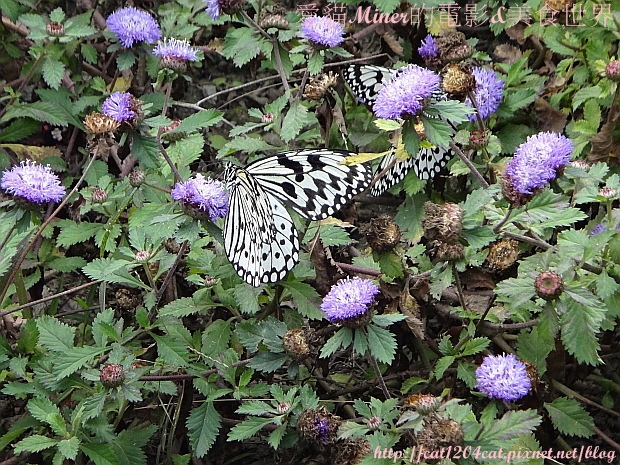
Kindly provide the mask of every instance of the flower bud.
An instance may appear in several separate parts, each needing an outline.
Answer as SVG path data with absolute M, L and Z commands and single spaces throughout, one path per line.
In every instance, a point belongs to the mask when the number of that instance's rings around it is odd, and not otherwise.
M 546 300 L 554 300 L 560 296 L 563 290 L 564 284 L 562 278 L 558 273 L 551 271 L 542 271 L 536 278 L 534 284 L 538 296 Z
M 103 367 L 100 372 L 100 381 L 104 387 L 109 388 L 114 388 L 119 386 L 123 384 L 124 378 L 124 371 L 122 366 L 118 364 L 108 364 Z

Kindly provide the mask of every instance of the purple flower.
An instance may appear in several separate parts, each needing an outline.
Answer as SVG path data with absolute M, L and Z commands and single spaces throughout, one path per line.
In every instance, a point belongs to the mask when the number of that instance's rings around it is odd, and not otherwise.
M 354 277 L 354 278 L 342 280 L 332 287 L 328 294 L 324 298 L 321 305 L 321 309 L 325 314 L 328 320 L 332 323 L 340 322 L 344 320 L 354 319 L 362 316 L 367 313 L 370 305 L 374 300 L 375 296 L 379 293 L 379 288 L 371 280 Z
M 205 2 L 207 6 L 207 13 L 211 16 L 214 21 L 218 19 L 222 12 L 219 0 L 205 0 Z
M 102 105 L 102 113 L 110 117 L 119 122 L 129 121 L 134 119 L 136 117 L 136 113 L 132 109 L 133 97 L 130 93 L 124 92 L 116 92 L 106 99 Z
M 161 32 L 159 26 L 153 17 L 145 11 L 132 7 L 126 7 L 112 13 L 107 19 L 107 23 L 108 29 L 116 35 L 124 47 L 132 47 L 135 42 L 155 43 L 161 36 Z
M 486 356 L 480 367 L 476 369 L 477 388 L 491 398 L 495 398 L 507 401 L 513 401 L 521 398 L 528 394 L 531 388 L 531 381 L 527 374 L 526 365 L 522 362 L 513 354 L 508 355 L 490 356 Z
M 325 442 L 329 441 L 329 427 L 328 422 L 326 418 L 317 419 L 317 421 L 315 425 L 319 440 Z
M 418 52 L 423 59 L 436 58 L 439 54 L 439 48 L 432 36 L 429 33 L 422 42 L 422 45 L 418 48 Z
M 607 230 L 607 228 L 603 223 L 599 223 L 593 228 L 590 234 L 590 237 L 593 237 Z M 616 228 L 617 230 L 620 225 L 619 225 Z
M 515 190 L 522 194 L 532 194 L 532 190 L 543 186 L 555 178 L 557 174 L 557 170 L 570 162 L 570 155 L 573 149 L 573 145 L 571 140 L 557 133 L 543 132 L 530 136 L 517 148 L 515 156 L 509 162 L 505 172 Z
M 195 177 L 176 184 L 171 192 L 172 199 L 188 204 L 207 213 L 212 221 L 216 220 L 227 215 L 229 210 L 229 205 L 228 196 L 223 184 L 221 182 L 205 177 L 198 173 Z
M 52 172 L 49 166 L 44 166 L 29 160 L 4 172 L 1 180 L 0 187 L 6 192 L 10 194 L 38 204 L 61 201 L 65 195 L 65 187 L 61 185 L 58 176 Z
M 345 32 L 342 25 L 328 17 L 311 16 L 304 19 L 301 26 L 301 36 L 306 38 L 316 44 L 331 47 L 339 46 L 344 40 L 343 36 Z
M 187 61 L 198 61 L 197 50 L 186 40 L 180 40 L 173 38 L 165 38 L 159 41 L 152 54 L 161 57 L 161 65 L 166 68 L 175 69 L 185 69 Z
M 474 98 L 482 119 L 486 119 L 497 110 L 500 105 L 503 95 L 504 81 L 492 70 L 480 67 L 475 67 L 472 73 L 475 79 L 476 84 L 473 93 Z M 473 108 L 475 108 L 469 96 L 464 103 Z M 471 122 L 476 121 L 476 115 L 471 113 L 468 117 Z
M 410 65 L 398 70 L 394 75 L 380 90 L 376 98 L 373 111 L 376 116 L 380 118 L 395 120 L 401 118 L 405 118 L 416 114 L 424 107 L 425 99 L 429 98 L 433 92 L 439 90 L 440 81 L 440 77 L 434 72 L 416 65 Z

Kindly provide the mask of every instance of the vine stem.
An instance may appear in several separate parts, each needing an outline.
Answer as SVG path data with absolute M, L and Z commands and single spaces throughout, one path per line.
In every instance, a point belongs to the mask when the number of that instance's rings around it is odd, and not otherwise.
M 25 259 L 27 254 L 41 235 L 44 230 L 51 222 L 68 202 L 71 197 L 76 193 L 93 165 L 94 162 L 97 158 L 98 152 L 94 151 L 93 155 L 90 161 L 79 180 L 71 191 L 53 212 L 44 222 L 39 228 L 21 254 L 13 267 L 6 284 L 0 295 L 0 305 L 4 300 L 8 292 L 9 288 L 22 264 Z

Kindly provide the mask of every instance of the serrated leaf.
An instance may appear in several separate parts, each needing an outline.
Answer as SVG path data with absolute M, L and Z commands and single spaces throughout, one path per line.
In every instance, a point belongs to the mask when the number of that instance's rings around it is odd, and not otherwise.
M 283 366 L 288 359 L 287 353 L 275 353 L 263 351 L 256 354 L 248 364 L 247 366 L 256 370 L 268 373 L 274 372 Z
M 61 370 L 56 374 L 60 380 L 72 374 L 87 364 L 90 363 L 95 356 L 100 354 L 106 349 L 104 348 L 88 346 L 83 346 L 81 347 L 75 347 L 68 351 L 55 355 L 55 369 Z
M 193 409 L 188 418 L 187 423 L 188 433 L 193 453 L 193 455 L 199 458 L 205 456 L 213 444 L 218 434 L 221 423 L 221 418 L 219 414 L 215 409 L 212 402 L 206 402 L 198 407 Z
M 230 322 L 223 320 L 215 320 L 203 331 L 202 340 L 202 352 L 207 355 L 213 357 L 227 349 L 230 341 L 231 335 Z
M 273 431 L 271 433 L 268 437 L 267 442 L 270 446 L 277 450 L 284 436 L 287 431 L 287 425 L 281 425 Z
M 63 63 L 57 59 L 49 57 L 44 60 L 42 66 L 42 74 L 45 81 L 51 88 L 56 89 L 60 88 L 61 81 L 64 75 L 65 67 Z
M 54 446 L 58 443 L 57 439 L 47 437 L 39 435 L 32 435 L 23 439 L 16 444 L 14 450 L 14 452 L 17 456 L 23 452 L 38 452 L 49 448 Z
M 571 436 L 586 437 L 591 437 L 594 433 L 594 422 L 592 418 L 576 400 L 560 397 L 549 403 L 545 403 L 544 405 L 555 427 L 560 433 Z
M 78 243 L 85 242 L 96 234 L 103 226 L 98 223 L 93 223 L 83 222 L 77 223 L 70 220 L 61 220 L 55 225 L 61 229 L 56 240 L 57 245 L 67 248 Z
M 566 312 L 562 313 L 560 318 L 561 338 L 568 352 L 572 355 L 581 363 L 587 363 L 591 365 L 597 365 L 601 362 L 598 352 L 600 348 L 597 333 L 605 315 L 605 306 L 592 294 L 582 288 L 573 288 L 569 291 L 565 290 L 560 299 L 566 306 Z
M 479 338 L 474 338 L 470 340 L 465 344 L 461 353 L 462 356 L 467 356 L 476 354 L 480 352 L 486 348 L 490 343 L 489 339 L 481 337 L 477 337 Z
M 15 142 L 27 137 L 30 135 L 40 131 L 41 127 L 40 123 L 28 118 L 24 118 L 12 122 L 8 127 L 4 128 L 0 134 L 0 142 Z
M 501 418 L 494 421 L 490 428 L 484 430 L 478 436 L 477 440 L 498 441 L 505 441 L 515 438 L 520 435 L 533 433 L 542 420 L 535 410 L 529 409 L 521 411 L 509 411 Z
M 299 100 L 295 100 L 291 105 L 283 120 L 281 131 L 280 135 L 283 141 L 288 142 L 296 138 L 300 133 L 302 128 L 316 121 L 316 117 L 312 114 L 308 112 L 308 108 Z
M 319 308 L 321 300 L 321 297 L 313 287 L 306 283 L 294 282 L 285 282 L 281 285 L 288 291 L 297 307 L 297 310 L 303 317 L 317 320 L 323 318 L 323 314 Z
M 228 440 L 230 441 L 234 440 L 241 441 L 249 438 L 253 436 L 265 426 L 273 421 L 269 418 L 260 418 L 254 417 L 245 420 L 232 428 L 228 435 Z
M 159 146 L 156 139 L 154 137 L 143 135 L 135 131 L 132 138 L 131 151 L 132 155 L 136 157 L 142 166 L 146 168 L 155 168 L 158 166 L 159 156 Z
M 215 109 L 208 109 L 193 114 L 182 120 L 180 125 L 174 129 L 166 133 L 169 134 L 184 132 L 191 132 L 215 125 L 223 119 L 223 113 Z
M 320 53 L 316 52 L 309 58 L 307 68 L 310 75 L 313 76 L 321 72 L 324 62 L 323 56 Z
M 555 347 L 555 343 L 554 339 L 549 337 L 545 338 L 541 333 L 538 328 L 534 327 L 529 331 L 522 331 L 518 337 L 518 348 L 517 353 L 519 357 L 534 364 L 537 368 L 540 376 L 542 376 L 546 371 L 546 359 L 548 355 Z
M 119 461 L 114 452 L 111 445 L 107 444 L 93 443 L 84 443 L 80 445 L 80 450 L 91 460 L 97 465 L 119 465 Z
M 233 291 L 234 296 L 240 310 L 245 313 L 252 314 L 257 313 L 260 309 L 258 302 L 258 297 L 264 290 L 260 288 L 255 288 L 245 283 L 243 283 L 236 286 Z
M 340 246 L 349 244 L 351 241 L 349 234 L 342 228 L 335 225 L 322 225 L 319 229 L 319 235 L 322 241 L 325 246 Z
M 380 362 L 389 364 L 393 361 L 397 344 L 394 335 L 388 330 L 373 325 L 369 325 L 366 327 L 368 335 L 368 341 L 370 350 L 370 354 Z
M 68 121 L 64 112 L 62 109 L 50 102 L 38 101 L 31 103 L 14 103 L 8 107 L 4 115 L 0 118 L 0 122 L 5 122 L 17 118 L 30 118 L 42 122 L 46 122 L 55 125 L 65 127 L 68 125 Z
M 335 352 L 341 347 L 346 348 L 350 346 L 353 341 L 353 331 L 348 328 L 340 328 L 333 336 L 328 339 L 324 345 L 321 350 L 320 357 L 324 358 L 328 357 Z
M 435 366 L 435 378 L 440 379 L 442 378 L 445 371 L 453 364 L 456 359 L 454 356 L 445 356 L 440 358 L 437 362 Z
M 41 397 L 33 398 L 28 402 L 27 407 L 33 417 L 45 424 L 49 425 L 55 434 L 62 436 L 67 434 L 66 424 L 60 412 L 59 408 L 48 399 Z
M 246 136 L 239 136 L 241 137 L 236 137 L 225 144 L 218 152 L 218 157 L 224 156 L 231 152 L 240 151 L 244 153 L 252 154 L 257 152 L 270 151 L 277 149 L 278 148 L 256 137 Z
M 186 345 L 183 341 L 174 338 L 168 335 L 161 336 L 157 335 L 152 335 L 157 344 L 158 356 L 166 363 L 172 366 L 181 367 L 186 366 L 189 360 L 189 356 Z
M 75 328 L 69 326 L 50 316 L 45 315 L 37 318 L 37 328 L 39 332 L 39 343 L 47 349 L 51 351 L 63 353 L 73 348 L 74 340 Z
M 150 288 L 137 278 L 131 275 L 126 269 L 133 264 L 125 260 L 117 260 L 108 258 L 94 260 L 81 270 L 90 278 L 94 280 L 100 280 L 111 283 L 126 284 L 135 287 L 140 287 L 144 289 L 150 290 Z
M 136 61 L 136 57 L 132 50 L 125 50 L 116 56 L 116 61 L 119 71 L 124 71 L 129 69 L 133 66 Z
M 201 313 L 207 311 L 211 306 L 196 304 L 193 298 L 189 297 L 174 300 L 160 309 L 157 314 L 161 317 L 167 317 L 169 316 L 179 318 L 191 315 L 197 313 Z
M 82 412 L 83 418 L 87 420 L 90 419 L 95 418 L 100 415 L 104 407 L 107 394 L 108 393 L 104 390 L 94 394 L 91 394 L 84 402 L 84 408 Z
M 112 443 L 114 452 L 116 453 L 119 465 L 147 465 L 146 456 L 142 449 L 148 442 L 150 438 L 157 429 L 157 426 L 152 425 L 148 427 L 139 429 L 126 429 L 121 432 Z
M 71 460 L 75 460 L 79 451 L 80 440 L 76 437 L 70 437 L 72 438 L 60 440 L 57 445 L 59 451 L 63 456 L 65 458 Z
M 50 260 L 46 261 L 46 265 L 50 268 L 57 271 L 63 272 L 67 272 L 75 270 L 83 267 L 88 263 L 83 258 L 79 257 L 55 257 Z
M 409 121 L 403 125 L 402 134 L 402 141 L 405 149 L 407 153 L 411 156 L 417 156 L 420 146 L 420 140 L 419 136 L 415 130 L 413 122 Z
M 261 51 L 265 41 L 261 38 L 254 35 L 254 29 L 247 27 L 240 28 L 230 28 L 227 33 L 222 48 L 222 55 L 227 58 L 232 59 L 237 68 L 246 64 L 252 59 L 258 56 Z

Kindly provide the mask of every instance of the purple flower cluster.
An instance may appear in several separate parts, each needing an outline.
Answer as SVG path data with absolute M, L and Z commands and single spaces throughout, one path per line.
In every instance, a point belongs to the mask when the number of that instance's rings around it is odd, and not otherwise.
M 590 237 L 593 237 L 606 231 L 608 229 L 607 228 L 603 223 L 599 223 L 593 228 L 590 234 Z
M 480 67 L 475 67 L 472 72 L 475 79 L 475 88 L 473 92 L 473 96 L 482 119 L 486 119 L 498 109 L 503 97 L 504 81 L 500 79 L 495 71 Z M 464 103 L 473 108 L 475 108 L 469 96 Z M 471 113 L 468 117 L 471 122 L 476 121 L 476 115 Z
M 311 16 L 304 19 L 301 26 L 301 36 L 306 38 L 313 43 L 328 47 L 335 47 L 339 45 L 344 41 L 343 37 L 345 33 L 343 26 L 337 22 L 328 17 Z
M 507 401 L 513 401 L 521 398 L 528 394 L 531 388 L 531 381 L 527 374 L 526 366 L 523 362 L 519 361 L 515 355 L 511 354 L 510 355 L 486 356 L 481 366 L 475 371 L 477 382 L 476 388 L 491 398 L 495 398 Z
M 392 78 L 380 90 L 376 98 L 373 110 L 375 115 L 380 118 L 395 120 L 395 119 L 406 118 L 417 114 L 424 106 L 426 99 L 430 97 L 433 92 L 439 90 L 440 82 L 440 77 L 432 71 L 415 65 L 409 65 L 409 66 L 399 69 Z
M 318 435 L 318 437 L 320 441 L 325 442 L 329 441 L 329 427 L 328 422 L 326 418 L 323 418 L 319 419 L 317 417 L 316 428 Z
M 107 23 L 108 29 L 116 35 L 124 47 L 129 48 L 135 43 L 139 42 L 154 43 L 161 37 L 161 32 L 159 26 L 153 17 L 145 11 L 132 7 L 126 7 L 112 13 L 107 19 Z
M 423 59 L 436 58 L 439 54 L 439 48 L 434 39 L 429 33 L 422 42 L 422 45 L 418 48 L 418 52 Z
M 219 0 L 205 0 L 205 1 L 207 7 L 206 11 L 211 17 L 214 21 L 218 19 L 222 12 Z
M 132 109 L 132 103 L 133 97 L 130 93 L 124 92 L 115 92 L 106 99 L 102 105 L 102 113 L 107 116 L 110 117 L 119 122 L 123 122 L 132 120 L 136 117 L 136 113 Z
M 568 164 L 573 148 L 573 144 L 571 140 L 559 134 L 550 132 L 542 132 L 530 137 L 517 148 L 515 156 L 508 164 L 505 173 L 514 189 L 521 194 L 532 194 L 533 189 L 542 187 L 556 177 L 558 169 Z
M 172 199 L 188 204 L 198 209 L 207 213 L 212 221 L 216 220 L 227 215 L 229 210 L 229 201 L 227 193 L 222 183 L 205 177 L 198 173 L 195 177 L 176 184 L 171 192 Z
M 192 47 L 188 40 L 180 40 L 173 38 L 164 38 L 163 40 L 159 40 L 158 44 L 153 50 L 152 54 L 164 58 L 172 58 L 185 61 L 196 61 L 198 60 L 196 48 Z
M 375 297 L 379 292 L 379 288 L 371 280 L 354 277 L 354 278 L 342 280 L 331 288 L 329 292 L 324 298 L 321 305 L 321 309 L 331 323 L 335 323 L 363 316 L 367 312 Z
M 52 172 L 49 166 L 44 166 L 29 160 L 4 172 L 0 183 L 0 187 L 7 193 L 34 203 L 39 204 L 50 202 L 58 202 L 62 200 L 66 192 L 65 187 L 61 185 L 58 176 Z

